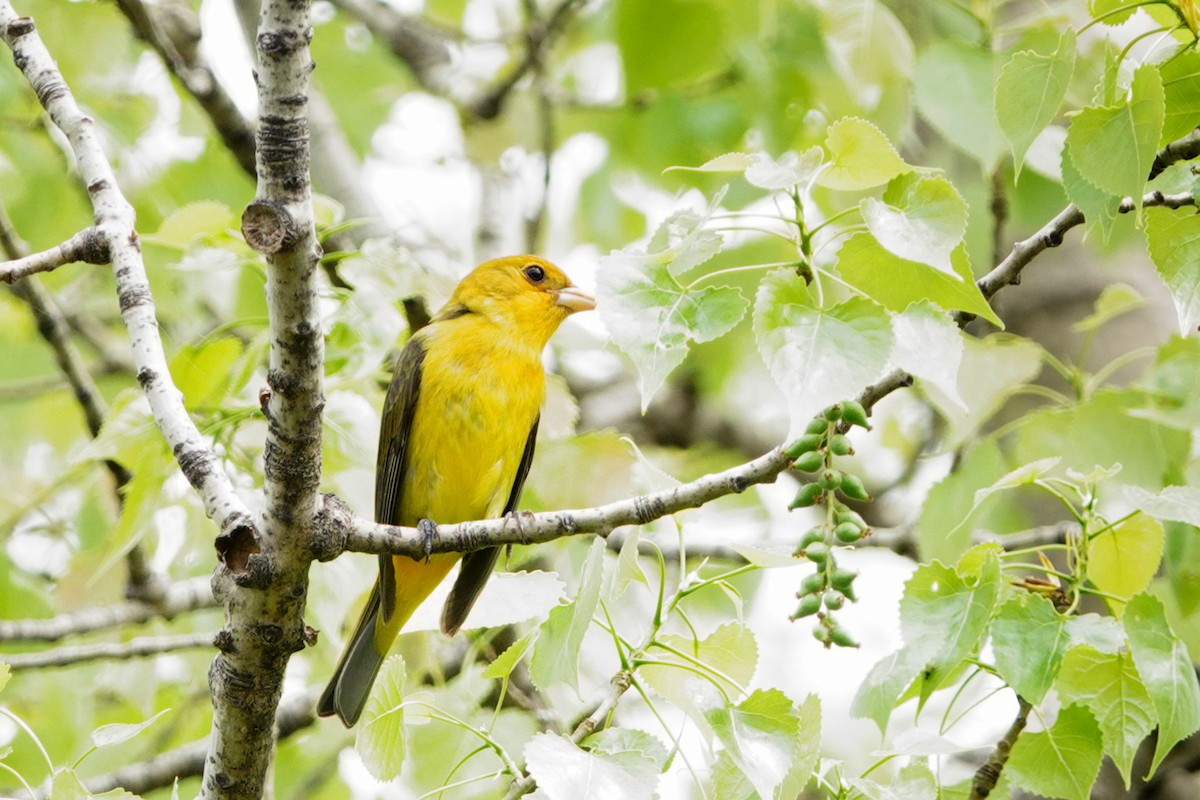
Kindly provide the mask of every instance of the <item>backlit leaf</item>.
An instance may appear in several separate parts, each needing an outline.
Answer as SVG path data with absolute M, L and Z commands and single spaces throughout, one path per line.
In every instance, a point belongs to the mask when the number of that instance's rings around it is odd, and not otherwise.
M 1185 645 L 1169 626 L 1162 603 L 1150 594 L 1140 594 L 1131 599 L 1126 607 L 1123 622 L 1139 675 L 1150 695 L 1158 718 L 1158 734 L 1154 756 L 1146 775 L 1154 774 L 1163 759 L 1177 743 L 1200 729 L 1200 689 L 1192 660 Z
M 878 377 L 886 365 L 892 342 L 891 326 L 885 310 L 864 298 L 854 298 L 831 308 L 821 309 L 816 306 L 803 279 L 790 270 L 777 270 L 766 277 L 759 287 L 754 314 L 754 329 L 760 352 L 772 376 L 787 397 L 791 420 L 791 436 L 796 435 L 818 411 L 837 401 L 853 397 Z
M 1115 105 L 1086 108 L 1072 118 L 1067 137 L 1067 147 L 1074 165 L 1086 180 L 1106 192 L 1123 197 L 1132 197 L 1140 212 L 1142 196 L 1157 149 L 1164 121 L 1165 103 L 1162 79 L 1154 65 L 1144 65 L 1136 71 L 1126 98 Z

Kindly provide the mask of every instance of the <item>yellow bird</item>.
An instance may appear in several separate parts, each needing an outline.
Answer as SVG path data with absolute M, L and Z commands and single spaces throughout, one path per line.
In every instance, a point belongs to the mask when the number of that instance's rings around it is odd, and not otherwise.
M 593 298 L 574 286 L 556 266 L 540 258 L 524 255 L 486 261 L 464 278 L 429 324 L 414 334 L 403 349 L 384 405 L 377 461 L 374 514 L 379 522 L 415 527 L 424 520 L 447 524 L 514 513 L 532 460 L 546 381 L 540 357 L 552 334 L 570 313 L 594 308 Z M 357 722 L 382 662 L 405 622 L 461 557 L 445 552 L 420 562 L 403 556 L 380 556 L 380 573 L 370 598 L 317 708 L 321 716 L 337 714 L 347 727 Z M 490 575 L 500 549 L 495 547 L 468 553 L 442 612 L 441 629 L 450 636 L 458 630 Z

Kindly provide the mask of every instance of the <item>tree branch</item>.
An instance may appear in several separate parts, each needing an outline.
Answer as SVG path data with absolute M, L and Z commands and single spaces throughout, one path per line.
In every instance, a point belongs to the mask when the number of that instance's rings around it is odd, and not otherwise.
M 9 290 L 27 305 L 34 316 L 38 332 L 51 348 L 58 366 L 73 391 L 75 397 L 84 414 L 86 425 L 93 439 L 99 435 L 107 410 L 107 406 L 83 360 L 70 338 L 67 321 L 50 294 L 39 281 L 31 276 L 12 285 Z M 135 542 L 126 556 L 128 575 L 127 596 L 148 599 L 162 591 L 162 587 L 150 571 L 141 545 Z M 7 259 L 20 259 L 28 253 L 28 248 L 16 233 L 4 208 L 0 205 L 0 250 Z M 118 504 L 123 504 L 124 488 L 132 478 L 129 472 L 117 462 L 108 460 L 105 464 L 114 481 Z
M 318 557 L 326 561 L 344 550 L 367 553 L 405 555 L 420 559 L 429 553 L 450 552 L 467 552 L 496 545 L 542 543 L 570 535 L 594 533 L 604 536 L 619 526 L 644 524 L 676 512 L 700 506 L 725 495 L 743 492 L 752 485 L 773 482 L 779 474 L 791 465 L 791 460 L 778 448 L 758 458 L 722 472 L 711 474 L 671 489 L 628 499 L 589 509 L 557 511 L 439 526 L 431 541 L 426 542 L 417 529 L 378 523 L 354 516 L 333 496 L 325 495 L 325 506 L 318 518 Z
M 66 241 L 50 249 L 12 260 L 0 266 L 0 282 L 11 284 L 23 278 L 42 272 L 48 272 L 68 264 L 79 262 L 94 264 L 108 264 L 110 260 L 106 238 L 95 228 L 88 228 L 76 234 Z
M 974 775 L 968 800 L 985 800 L 995 787 L 1017 739 L 1025 727 L 1032 705 L 1022 698 L 1018 698 L 1019 702 L 1018 712 L 1010 728 L 999 742 L 987 760 Z
M 118 186 L 91 119 L 82 113 L 56 65 L 37 33 L 32 18 L 18 17 L 9 0 L 0 0 L 0 33 L 13 52 L 15 61 L 54 124 L 66 135 L 94 209 L 95 227 L 110 255 L 117 286 L 122 318 L 130 335 L 138 381 L 146 395 L 156 422 L 171 448 L 185 476 L 201 496 L 208 516 L 224 530 L 234 530 L 251 525 L 250 514 L 184 408 L 182 396 L 170 377 L 136 231 L 134 213 Z
M 90 794 L 100 794 L 118 789 L 140 796 L 153 790 L 172 785 L 175 780 L 199 775 L 203 772 L 209 741 L 202 739 L 155 756 L 145 761 L 130 764 L 113 772 L 85 779 L 83 783 Z M 283 697 L 273 724 L 275 738 L 284 739 L 314 724 L 316 718 L 313 711 L 314 699 L 306 691 Z M 42 791 L 38 795 L 39 800 L 44 800 L 48 795 Z
M 534 18 L 524 31 L 525 46 L 522 58 L 507 74 L 473 100 L 466 104 L 465 110 L 472 116 L 481 120 L 491 120 L 499 115 L 509 95 L 523 77 L 537 66 L 547 49 L 565 28 L 574 12 L 584 5 L 587 0 L 562 0 L 550 13 L 545 20 Z
M 0 620 L 0 642 L 54 642 L 66 637 L 116 627 L 143 623 L 155 618 L 171 619 L 181 614 L 201 609 L 212 608 L 217 605 L 207 577 L 185 579 L 168 585 L 157 602 L 151 603 L 135 600 L 107 606 L 93 607 L 44 619 Z
M 611 691 L 596 708 L 576 726 L 570 738 L 573 743 L 578 745 L 591 734 L 603 728 L 621 698 L 632 684 L 633 676 L 629 670 L 619 670 L 610 681 Z M 513 781 L 503 800 L 512 800 L 530 793 L 538 787 L 531 775 L 524 775 Z
M 8 654 L 2 660 L 13 670 L 61 667 L 102 659 L 115 660 L 126 660 L 185 649 L 212 648 L 214 635 L 210 632 L 158 637 L 145 637 L 123 642 L 101 642 L 84 645 L 58 648 L 37 653 Z
M 316 511 L 321 467 L 324 349 L 317 294 L 319 247 L 315 237 L 309 176 L 310 155 L 307 104 L 312 63 L 308 46 L 312 35 L 308 0 L 265 0 L 256 39 L 259 123 L 256 138 L 258 190 L 242 216 L 244 240 L 267 258 L 267 300 L 271 341 L 264 408 L 267 420 L 264 460 L 265 505 L 259 530 L 222 531 L 216 543 L 220 563 L 214 575 L 214 594 L 226 605 L 226 625 L 216 638 L 219 651 L 211 666 L 209 678 L 214 714 L 201 791 L 203 798 L 259 800 L 263 795 L 274 746 L 272 729 L 288 659 L 314 636 L 303 620 L 311 560 L 311 521 Z
M 379 0 L 334 0 L 335 5 L 357 19 L 377 36 L 384 40 L 394 55 L 408 67 L 417 83 L 424 89 L 434 94 L 445 95 L 450 92 L 450 74 L 455 38 L 448 32 L 414 16 L 401 13 L 391 6 Z
M 160 3 L 151 8 L 139 0 L 117 0 L 117 5 L 132 25 L 136 34 L 156 51 L 168 69 L 196 100 L 210 120 L 221 139 L 243 169 L 253 177 L 255 172 L 254 126 L 241 112 L 199 52 L 200 26 L 194 11 L 184 2 Z

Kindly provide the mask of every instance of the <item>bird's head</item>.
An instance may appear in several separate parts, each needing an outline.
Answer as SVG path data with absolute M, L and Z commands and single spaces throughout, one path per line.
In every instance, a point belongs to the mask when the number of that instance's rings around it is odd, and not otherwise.
M 529 335 L 543 347 L 563 319 L 572 313 L 594 308 L 595 302 L 591 296 L 573 285 L 560 269 L 546 260 L 530 255 L 521 255 L 499 258 L 484 262 L 462 279 L 437 317 L 444 318 L 470 313 L 477 313 L 504 327 L 511 327 Z

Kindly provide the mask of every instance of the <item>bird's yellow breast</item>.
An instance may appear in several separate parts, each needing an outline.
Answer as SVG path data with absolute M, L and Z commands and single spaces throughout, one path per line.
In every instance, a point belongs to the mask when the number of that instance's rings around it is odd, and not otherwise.
M 422 368 L 422 378 L 411 430 L 399 519 L 403 524 L 414 525 L 422 518 L 446 524 L 501 515 L 512 488 L 530 431 L 537 418 L 544 395 L 544 375 L 539 354 L 505 336 L 503 329 L 472 314 L 429 327 L 423 343 L 427 349 Z

